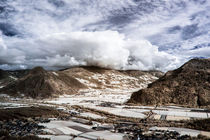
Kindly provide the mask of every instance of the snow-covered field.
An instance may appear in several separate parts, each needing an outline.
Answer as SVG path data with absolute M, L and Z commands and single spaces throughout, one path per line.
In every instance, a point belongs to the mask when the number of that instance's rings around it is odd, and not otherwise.
M 153 119 L 160 119 L 177 121 L 180 120 L 188 120 L 194 118 L 209 118 L 210 114 L 205 112 L 203 109 L 196 109 L 196 112 L 193 112 L 194 108 L 185 108 L 177 106 L 164 106 L 160 107 L 146 106 L 130 106 L 123 104 L 128 100 L 132 93 L 128 92 L 122 92 L 122 94 L 116 93 L 110 93 L 95 91 L 97 92 L 89 93 L 87 92 L 83 94 L 77 95 L 65 95 L 60 97 L 56 99 L 46 100 L 43 102 L 51 104 L 51 103 L 56 104 L 60 106 L 65 105 L 73 106 L 75 105 L 100 111 L 108 112 L 109 113 L 118 116 L 133 118 L 146 118 L 148 113 L 153 113 Z M 93 126 L 83 125 L 85 124 L 76 123 L 72 121 L 52 121 L 48 124 L 44 124 L 44 126 L 48 127 L 44 130 L 53 134 L 48 137 L 52 140 L 57 139 L 72 139 L 68 136 L 71 134 L 78 136 L 74 139 L 82 140 L 89 139 L 93 139 L 118 140 L 122 140 L 125 136 L 125 134 L 115 133 L 110 132 L 112 131 L 96 131 L 90 128 Z M 152 127 L 149 131 L 159 130 L 172 131 L 176 131 L 182 135 L 198 136 L 200 134 L 206 135 L 206 136 L 210 135 L 209 132 L 195 130 L 183 128 L 167 127 Z M 96 119 L 106 119 L 106 117 L 95 114 L 91 112 L 81 112 L 78 116 Z M 71 127 L 75 125 L 77 127 Z M 60 137 L 55 136 L 59 135 Z
M 75 105 L 81 105 L 92 104 L 92 103 L 97 104 L 104 102 L 110 102 L 117 103 L 121 103 L 121 104 L 127 101 L 129 98 L 131 94 L 132 93 L 122 93 L 118 94 L 102 93 L 103 92 L 99 93 L 93 92 L 93 94 L 88 93 L 84 94 L 76 95 L 67 95 L 61 96 L 58 98 L 51 100 L 44 100 L 48 103 L 64 104 Z M 90 102 L 91 101 L 91 104 Z
M 1 102 L 0 103 L 0 108 L 6 109 L 9 108 L 15 108 L 26 107 L 30 106 L 27 104 L 15 103 Z
M 198 118 L 209 118 L 210 114 L 205 112 L 205 110 L 201 109 L 189 108 L 185 108 L 177 106 L 164 106 L 160 107 L 148 106 L 129 106 L 124 104 L 130 97 L 132 93 L 131 91 L 113 92 L 104 92 L 100 90 L 91 90 L 75 95 L 63 95 L 57 98 L 48 99 L 42 100 L 38 100 L 26 99 L 23 101 L 19 98 L 12 98 L 11 102 L 1 102 L 0 107 L 5 108 L 18 107 L 22 107 L 34 105 L 53 106 L 60 110 L 64 111 L 67 113 L 71 114 L 72 112 L 77 113 L 77 110 L 70 108 L 75 105 L 84 108 L 93 109 L 99 112 L 92 112 L 83 110 L 78 112 L 78 113 L 74 118 L 78 119 L 83 116 L 87 121 L 93 119 L 98 119 L 102 121 L 102 122 L 95 122 L 91 125 L 87 125 L 80 121 L 75 121 L 72 119 L 64 121 L 51 118 L 50 123 L 43 123 L 39 124 L 47 127 L 43 130 L 49 133 L 48 135 L 39 135 L 39 137 L 48 138 L 52 140 L 67 140 L 71 139 L 78 140 L 97 139 L 112 140 L 123 140 L 126 136 L 126 134 L 114 133 L 110 130 L 95 130 L 91 128 L 95 126 L 99 126 L 112 125 L 110 124 L 105 124 L 101 123 L 106 119 L 109 118 L 105 115 L 99 113 L 102 111 L 117 116 L 133 118 L 140 118 L 139 119 L 148 117 L 149 113 L 153 119 L 167 120 L 171 120 L 175 121 L 180 120 L 186 120 Z M 157 127 L 153 127 L 149 130 L 161 130 L 176 131 L 182 135 L 198 136 L 200 134 L 206 135 L 210 135 L 209 132 L 195 130 L 182 128 Z M 1 97 L 10 98 L 9 96 L 3 96 Z
M 78 137 L 74 139 L 77 140 L 97 139 L 112 140 L 123 140 L 123 136 L 126 134 L 114 133 L 105 130 L 103 131 L 97 131 L 92 129 L 92 126 L 82 124 L 71 121 L 52 121 L 49 123 L 40 123 L 40 125 L 42 125 L 46 127 L 45 130 L 46 131 L 51 133 L 55 135 L 41 135 L 39 136 L 42 137 L 49 138 L 52 140 L 56 139 L 57 140 L 73 139 L 72 138 L 71 136 L 69 138 L 69 135 L 76 135 Z M 56 135 L 59 135 L 59 137 L 57 136 Z
M 166 116 L 167 121 L 168 120 L 185 120 L 193 118 L 210 118 L 210 113 L 207 113 L 202 110 L 204 109 L 196 109 L 199 111 L 195 112 L 191 111 L 195 108 L 186 108 L 175 106 L 169 106 L 157 107 L 157 108 L 150 106 L 128 106 L 124 104 L 130 97 L 131 96 L 131 92 L 126 91 L 121 93 L 116 92 L 114 93 L 109 93 L 95 90 L 93 93 L 87 92 L 83 94 L 77 95 L 68 95 L 60 96 L 59 98 L 50 100 L 45 100 L 45 103 L 50 103 L 62 105 L 63 104 L 70 105 L 78 105 L 84 107 L 106 112 L 110 113 L 114 115 L 127 117 L 140 118 L 144 118 L 147 116 L 143 113 L 152 111 L 153 114 L 155 119 L 160 119 L 162 115 L 163 116 Z M 111 105 L 109 106 L 102 106 L 100 105 L 104 103 Z

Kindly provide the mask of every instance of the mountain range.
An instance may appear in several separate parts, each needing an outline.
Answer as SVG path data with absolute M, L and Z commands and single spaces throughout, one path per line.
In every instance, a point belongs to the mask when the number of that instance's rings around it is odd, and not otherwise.
M 19 95 L 35 98 L 43 98 L 56 97 L 65 94 L 83 94 L 89 92 L 119 93 L 130 92 L 134 92 L 127 103 L 146 105 L 154 105 L 158 106 L 163 105 L 180 105 L 190 107 L 206 107 L 210 105 L 210 59 L 192 59 L 179 68 L 172 71 L 167 71 L 163 76 L 163 72 L 157 71 L 117 70 L 102 68 L 91 66 L 75 67 L 57 71 L 48 71 L 40 67 L 36 67 L 30 70 L 6 71 L 0 70 L 0 93 L 16 96 L 21 96 Z
M 114 70 L 90 66 L 88 67 L 76 67 L 58 71 L 48 71 L 40 67 L 36 67 L 30 70 L 23 71 L 16 71 L 17 75 L 15 75 L 11 72 L 1 70 L 2 75 L 0 80 L 1 82 L 1 87 L 0 92 L 15 96 L 23 95 L 34 98 L 40 97 L 42 98 L 53 97 L 64 94 L 80 94 L 90 91 L 117 92 L 123 92 L 126 90 L 131 91 L 146 87 L 147 84 L 157 79 L 164 73 L 157 71 L 138 71 L 132 70 L 128 71 Z

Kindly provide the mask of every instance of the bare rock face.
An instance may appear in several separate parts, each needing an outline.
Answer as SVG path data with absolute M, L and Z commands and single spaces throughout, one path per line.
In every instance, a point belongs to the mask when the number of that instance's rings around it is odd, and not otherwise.
M 132 103 L 146 105 L 164 105 L 175 104 L 187 106 L 192 107 L 205 107 L 210 106 L 210 59 L 192 59 L 179 68 L 175 70 L 167 72 L 165 75 L 156 81 L 148 85 L 148 88 L 140 90 L 140 91 L 133 93 L 128 103 Z

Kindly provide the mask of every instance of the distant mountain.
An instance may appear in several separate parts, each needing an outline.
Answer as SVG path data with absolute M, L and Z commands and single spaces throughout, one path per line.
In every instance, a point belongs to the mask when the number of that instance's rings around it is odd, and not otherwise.
M 12 95 L 23 95 L 35 98 L 39 97 L 43 98 L 65 94 L 82 94 L 91 90 L 94 91 L 113 92 L 134 91 L 146 87 L 148 83 L 150 83 L 158 78 L 163 72 L 155 71 L 122 71 L 107 69 L 96 67 L 92 67 L 76 67 L 59 71 L 46 71 L 41 67 L 37 67 L 29 71 L 28 74 L 10 83 L 4 87 L 0 89 L 0 93 Z
M 210 106 L 210 59 L 192 59 L 179 68 L 175 70 L 167 72 L 165 75 L 156 81 L 148 85 L 148 88 L 140 90 L 140 91 L 133 93 L 128 103 L 132 103 L 146 105 L 165 105 L 174 104 L 183 105 L 191 107 L 195 107 Z

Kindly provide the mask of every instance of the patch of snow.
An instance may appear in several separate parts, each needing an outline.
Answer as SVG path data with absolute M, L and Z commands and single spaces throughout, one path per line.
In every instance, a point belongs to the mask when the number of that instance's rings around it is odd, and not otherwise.
M 99 115 L 88 112 L 83 112 L 85 113 L 80 113 L 80 116 L 93 118 L 94 119 L 105 119 L 107 117 L 103 117 Z
M 56 76 L 59 76 L 59 74 L 55 72 L 51 72 Z
M 166 118 L 166 120 L 175 121 L 186 120 L 190 120 L 190 117 L 176 116 L 169 116 L 169 114 Z
M 77 135 L 81 133 L 83 133 L 74 129 L 72 129 L 68 127 L 57 127 L 56 129 L 60 130 L 62 133 L 67 135 L 72 134 Z
M 141 79 L 145 81 L 157 80 L 159 78 L 154 76 L 149 75 L 151 76 L 145 75 L 143 75 L 139 77 Z
M 129 109 L 129 111 L 140 113 L 147 112 L 151 111 L 147 109 Z
M 9 108 L 16 108 L 25 107 L 29 107 L 29 105 L 27 104 L 11 103 L 7 102 L 0 102 L 0 108 L 6 109 Z
M 67 127 L 72 126 L 79 126 L 87 129 L 91 129 L 93 127 L 79 123 L 74 122 L 70 120 L 68 121 L 60 121 L 54 120 L 56 121 L 51 121 L 48 123 L 39 123 L 39 125 L 43 125 L 44 126 L 48 129 L 55 128 Z
M 143 113 L 137 112 L 131 110 L 125 109 L 114 109 L 107 112 L 114 114 L 115 115 L 117 115 L 126 117 L 139 118 L 145 118 L 146 117 Z
M 207 113 L 201 112 L 194 112 L 180 111 L 172 111 L 168 110 L 170 111 L 158 110 L 153 110 L 154 113 L 161 115 L 177 116 L 189 117 L 196 118 L 208 118 L 209 117 Z
M 121 140 L 125 139 L 123 137 L 126 135 L 124 134 L 118 133 L 114 133 L 107 131 L 97 131 L 93 132 L 90 132 L 79 135 L 83 137 L 83 138 L 92 139 L 97 139 L 112 140 Z M 74 139 L 77 140 L 79 139 Z
M 109 83 L 114 84 L 120 84 L 120 81 L 112 81 Z
M 14 76 L 9 76 L 11 79 L 16 80 L 19 78 L 12 77 Z
M 5 97 L 9 98 L 10 96 L 6 94 L 0 94 L 0 97 Z
M 97 87 L 97 85 L 93 83 L 92 83 L 89 81 L 84 79 L 78 78 L 74 78 L 76 79 L 83 84 L 89 87 Z
M 43 138 L 47 138 L 51 140 L 70 140 L 74 138 L 72 136 L 62 135 L 57 136 L 53 135 L 38 135 L 38 137 Z

